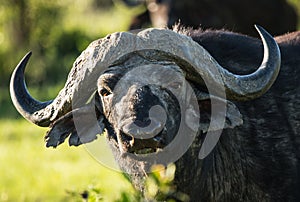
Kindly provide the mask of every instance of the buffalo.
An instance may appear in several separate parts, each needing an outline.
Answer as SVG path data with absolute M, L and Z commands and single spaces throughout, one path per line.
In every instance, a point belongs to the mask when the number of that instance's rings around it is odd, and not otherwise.
M 192 27 L 197 29 L 200 25 L 202 29 L 208 29 L 212 28 L 219 29 L 227 29 L 256 37 L 255 30 L 251 27 L 254 21 L 255 22 L 266 28 L 271 34 L 278 35 L 297 30 L 298 19 L 296 8 L 291 5 L 291 3 L 285 0 L 260 0 L 262 1 L 245 0 L 241 1 L 237 0 L 187 0 L 183 1 L 179 0 L 141 0 L 137 1 L 133 0 L 123 0 L 127 5 L 132 6 L 143 2 L 147 8 L 145 12 L 133 18 L 129 29 L 138 29 L 149 25 L 150 24 L 155 27 L 159 27 L 168 26 L 170 29 L 176 22 L 180 22 L 186 26 Z
M 299 85 L 300 73 L 300 32 L 295 32 L 274 38 L 260 26 L 256 26 L 262 40 L 224 30 L 208 31 L 194 30 L 176 26 L 174 30 L 162 29 L 148 29 L 140 31 L 115 33 L 91 43 L 75 61 L 64 87 L 54 100 L 41 102 L 32 98 L 26 88 L 24 77 L 24 71 L 31 54 L 27 54 L 16 67 L 11 77 L 10 92 L 13 103 L 22 116 L 36 125 L 50 128 L 45 137 L 46 147 L 56 147 L 68 138 L 70 145 L 80 145 L 94 140 L 105 131 L 107 140 L 121 169 L 128 174 L 134 186 L 143 192 L 144 188 L 143 182 L 152 165 L 175 162 L 176 170 L 174 182 L 178 190 L 189 195 L 191 201 L 300 201 L 300 89 Z

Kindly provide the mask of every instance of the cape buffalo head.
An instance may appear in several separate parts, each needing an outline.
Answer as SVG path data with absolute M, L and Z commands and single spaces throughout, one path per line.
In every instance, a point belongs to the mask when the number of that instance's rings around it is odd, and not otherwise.
M 235 105 L 227 100 L 247 100 L 257 98 L 266 92 L 276 79 L 280 66 L 280 54 L 278 46 L 272 37 L 263 29 L 257 26 L 264 45 L 264 58 L 262 64 L 254 73 L 247 75 L 235 75 L 219 65 L 207 51 L 189 37 L 170 30 L 160 29 L 147 29 L 136 34 L 125 32 L 112 34 L 102 39 L 95 41 L 78 57 L 73 66 L 64 87 L 53 101 L 40 102 L 32 98 L 28 92 L 24 80 L 24 70 L 31 54 L 27 54 L 21 61 L 12 74 L 10 91 L 13 102 L 18 111 L 28 120 L 40 126 L 51 128 L 46 137 L 46 145 L 55 147 L 62 143 L 69 136 L 69 145 L 79 145 L 93 140 L 106 129 L 108 141 L 115 153 L 117 159 L 135 158 L 136 162 L 121 167 L 128 172 L 127 168 L 148 160 L 152 163 L 161 163 L 158 157 L 162 153 L 161 158 L 170 161 L 174 161 L 180 157 L 175 155 L 179 150 L 184 152 L 196 135 L 229 127 L 234 127 L 242 123 L 240 114 Z M 144 159 L 145 154 L 154 154 L 155 158 Z

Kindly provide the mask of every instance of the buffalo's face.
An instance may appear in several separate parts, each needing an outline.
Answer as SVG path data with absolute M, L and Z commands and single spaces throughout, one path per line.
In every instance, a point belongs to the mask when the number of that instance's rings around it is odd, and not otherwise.
M 183 74 L 179 67 L 172 63 L 161 63 L 159 64 L 150 64 L 129 68 L 125 72 L 123 66 L 115 66 L 108 69 L 105 73 L 101 75 L 98 81 L 98 92 L 100 96 L 103 107 L 103 113 L 109 123 L 108 132 L 109 140 L 113 142 L 123 152 L 128 152 L 138 154 L 151 153 L 162 149 L 172 141 L 178 131 L 181 121 L 180 102 L 186 102 L 186 85 Z

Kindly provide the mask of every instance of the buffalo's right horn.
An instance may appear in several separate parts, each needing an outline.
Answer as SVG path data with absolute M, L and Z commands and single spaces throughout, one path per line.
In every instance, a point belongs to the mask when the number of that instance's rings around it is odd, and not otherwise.
M 42 126 L 44 127 L 49 126 L 51 113 L 45 113 L 45 108 L 50 105 L 51 105 L 52 101 L 41 102 L 34 99 L 29 93 L 26 86 L 24 78 L 24 73 L 26 65 L 31 55 L 31 51 L 27 53 L 16 67 L 11 77 L 10 86 L 10 94 L 14 105 L 21 115 L 31 122 L 35 123 L 37 125 Z M 40 111 L 41 113 L 38 112 Z

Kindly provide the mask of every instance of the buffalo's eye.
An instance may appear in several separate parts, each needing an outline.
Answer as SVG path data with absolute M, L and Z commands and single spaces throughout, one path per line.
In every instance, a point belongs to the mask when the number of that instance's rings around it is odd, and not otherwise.
M 99 92 L 101 96 L 105 97 L 106 96 L 110 95 L 112 93 L 110 91 L 104 88 L 102 88 Z
M 169 87 L 175 89 L 180 89 L 182 87 L 182 83 L 180 82 L 173 82 L 169 84 Z

